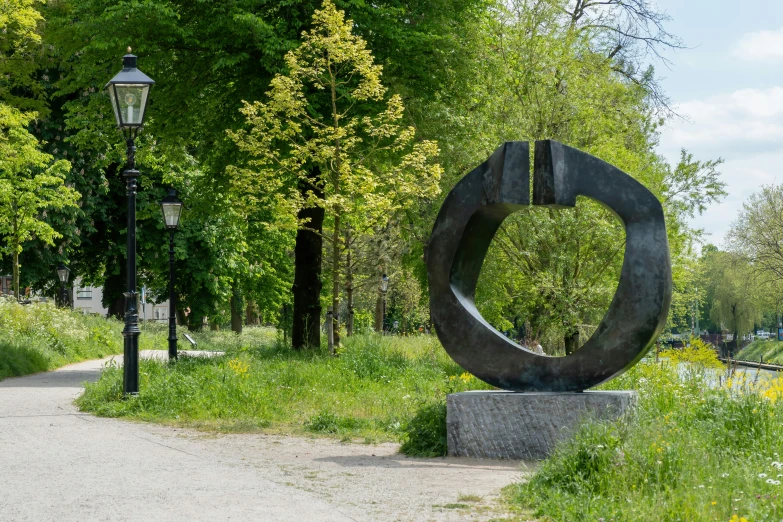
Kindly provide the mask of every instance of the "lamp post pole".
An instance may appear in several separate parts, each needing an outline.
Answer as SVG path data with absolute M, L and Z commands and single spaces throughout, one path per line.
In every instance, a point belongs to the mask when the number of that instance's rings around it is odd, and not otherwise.
M 175 293 L 174 290 L 174 230 L 172 229 L 169 236 L 169 324 L 168 351 L 170 360 L 177 358 L 177 346 L 176 323 Z
M 127 254 L 125 308 L 125 325 L 122 333 L 124 340 L 124 395 L 137 395 L 139 390 L 139 363 L 138 340 L 140 332 L 138 314 L 136 284 L 136 206 L 137 182 L 139 173 L 135 168 L 135 133 L 132 129 L 126 134 L 127 148 L 127 167 L 123 174 L 126 179 L 127 211 L 127 241 L 126 250 Z

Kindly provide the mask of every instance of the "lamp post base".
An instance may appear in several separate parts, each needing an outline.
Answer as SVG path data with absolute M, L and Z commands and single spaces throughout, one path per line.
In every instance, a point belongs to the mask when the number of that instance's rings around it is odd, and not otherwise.
M 135 324 L 137 332 L 129 332 L 123 331 L 124 341 L 123 375 L 124 375 L 123 390 L 123 395 L 137 395 L 139 391 L 139 362 L 138 339 L 139 334 L 138 329 L 138 324 Z

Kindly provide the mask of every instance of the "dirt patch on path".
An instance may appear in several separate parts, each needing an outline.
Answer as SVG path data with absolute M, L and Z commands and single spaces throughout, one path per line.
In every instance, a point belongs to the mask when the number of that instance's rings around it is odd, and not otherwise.
M 496 501 L 500 488 L 527 475 L 524 463 L 465 459 L 410 459 L 397 453 L 397 444 L 370 445 L 345 443 L 319 438 L 286 437 L 258 434 L 209 435 L 202 432 L 98 418 L 78 412 L 72 403 L 85 381 L 97 379 L 102 361 L 89 361 L 48 373 L 0 381 L 0 462 L 4 463 L 0 480 L 0 520 L 122 520 L 405 521 L 488 520 L 505 516 Z

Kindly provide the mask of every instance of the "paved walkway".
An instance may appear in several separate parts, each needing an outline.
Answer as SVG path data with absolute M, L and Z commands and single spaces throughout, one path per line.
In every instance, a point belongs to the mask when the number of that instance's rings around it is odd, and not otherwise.
M 343 444 L 330 440 L 248 434 L 220 435 L 96 417 L 78 412 L 71 402 L 81 393 L 83 382 L 97 379 L 103 361 L 89 361 L 46 373 L 0 381 L 0 521 L 174 520 L 333 521 L 426 521 L 485 520 L 500 516 L 494 501 L 500 488 L 524 476 L 525 466 L 518 463 L 456 459 L 409 459 L 396 453 L 397 445 Z M 481 502 L 472 502 L 473 497 L 483 497 Z

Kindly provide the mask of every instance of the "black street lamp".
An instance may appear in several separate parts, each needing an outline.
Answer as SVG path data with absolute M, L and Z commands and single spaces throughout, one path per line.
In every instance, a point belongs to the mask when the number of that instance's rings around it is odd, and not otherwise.
M 125 296 L 125 326 L 123 330 L 124 344 L 124 372 L 123 391 L 126 396 L 138 394 L 139 385 L 138 350 L 139 323 L 136 284 L 136 200 L 138 172 L 135 168 L 135 139 L 143 124 L 148 101 L 149 90 L 155 82 L 136 68 L 137 57 L 131 54 L 128 47 L 128 54 L 123 57 L 123 68 L 105 87 L 111 100 L 117 124 L 122 131 L 127 143 L 127 167 L 122 174 L 126 179 L 127 209 L 127 280 Z
M 66 307 L 69 301 L 67 292 L 66 285 L 69 279 L 69 275 L 70 271 L 62 262 L 56 270 L 57 271 L 58 277 L 61 283 L 61 306 Z
M 389 279 L 386 273 L 384 273 L 381 278 L 380 289 L 382 296 L 382 332 L 386 332 L 386 294 L 388 290 Z
M 179 221 L 183 205 L 177 197 L 175 188 L 170 188 L 167 196 L 162 200 L 161 205 L 165 227 L 169 230 L 169 324 L 168 349 L 169 360 L 177 359 L 176 311 L 175 306 L 174 277 L 174 233 L 178 228 Z

